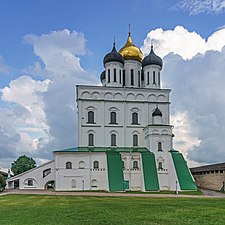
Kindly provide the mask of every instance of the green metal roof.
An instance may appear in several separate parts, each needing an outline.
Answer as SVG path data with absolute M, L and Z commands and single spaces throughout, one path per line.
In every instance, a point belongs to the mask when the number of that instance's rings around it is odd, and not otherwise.
M 151 152 L 143 152 L 141 153 L 142 159 L 143 172 L 144 178 L 145 190 L 148 191 L 157 191 L 160 189 L 159 186 L 157 171 L 156 166 L 155 159 L 155 155 Z
M 121 154 L 118 152 L 107 151 L 109 152 L 106 153 L 107 157 L 108 176 L 109 190 L 110 191 L 123 191 L 124 187 L 124 182 L 123 167 L 122 163 Z
M 129 147 L 77 147 L 73 148 L 65 149 L 53 151 L 53 153 L 68 152 L 74 153 L 85 152 L 109 152 L 107 151 L 113 152 L 111 151 L 118 152 L 149 152 L 146 147 L 145 149 L 143 146 L 143 148 L 133 147 L 135 148 Z
M 183 156 L 179 151 L 173 149 L 169 152 L 171 152 L 175 168 L 178 179 L 180 186 L 181 190 L 197 190 L 197 188 L 193 180 L 189 170 L 186 162 Z

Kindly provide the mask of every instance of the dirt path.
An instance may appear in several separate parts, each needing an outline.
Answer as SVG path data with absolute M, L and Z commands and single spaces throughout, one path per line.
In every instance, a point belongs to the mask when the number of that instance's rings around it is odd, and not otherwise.
M 57 192 L 53 191 L 37 190 L 8 190 L 1 193 L 0 192 L 0 196 L 4 195 L 13 194 L 31 194 L 50 195 L 54 195 L 83 196 L 96 196 L 125 197 L 162 197 L 184 198 L 225 198 L 225 194 L 219 193 L 217 192 L 213 194 L 212 194 L 211 190 L 210 192 L 202 192 L 206 195 L 192 195 L 172 194 L 145 194 L 137 193 L 139 194 L 133 193 L 135 194 L 129 193 L 117 193 L 97 192 Z

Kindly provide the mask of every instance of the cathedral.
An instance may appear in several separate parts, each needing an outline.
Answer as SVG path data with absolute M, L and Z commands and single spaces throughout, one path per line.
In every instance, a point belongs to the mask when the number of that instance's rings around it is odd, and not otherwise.
M 102 190 L 111 192 L 118 191 L 153 191 L 170 190 L 174 191 L 197 190 L 193 178 L 181 153 L 173 148 L 173 127 L 170 123 L 170 89 L 161 88 L 161 72 L 163 65 L 162 59 L 155 54 L 152 46 L 149 54 L 144 57 L 141 51 L 133 42 L 129 31 L 125 45 L 118 52 L 114 42 L 111 52 L 107 53 L 103 59 L 104 71 L 100 74 L 101 86 L 76 85 L 76 91 L 78 114 L 78 147 L 53 151 L 54 160 L 19 175 L 7 179 L 7 189 L 14 188 L 16 182 L 19 189 L 45 189 L 52 185 L 56 191 Z

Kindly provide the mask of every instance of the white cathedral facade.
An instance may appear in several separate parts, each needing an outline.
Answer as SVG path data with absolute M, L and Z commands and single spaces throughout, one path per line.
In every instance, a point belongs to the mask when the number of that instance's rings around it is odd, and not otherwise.
M 117 52 L 114 42 L 112 51 L 105 55 L 103 62 L 105 68 L 100 77 L 103 86 L 77 86 L 78 126 L 78 147 L 69 149 L 58 150 L 53 152 L 55 159 L 50 162 L 7 180 L 7 188 L 14 188 L 16 181 L 20 189 L 46 189 L 50 183 L 54 185 L 56 191 L 100 190 L 111 191 L 149 191 L 172 190 L 196 190 L 192 176 L 181 153 L 173 149 L 173 140 L 172 125 L 170 125 L 170 89 L 162 89 L 161 84 L 161 72 L 163 65 L 162 59 L 154 53 L 152 45 L 149 55 L 143 58 L 141 50 L 134 45 L 129 32 L 126 44 Z

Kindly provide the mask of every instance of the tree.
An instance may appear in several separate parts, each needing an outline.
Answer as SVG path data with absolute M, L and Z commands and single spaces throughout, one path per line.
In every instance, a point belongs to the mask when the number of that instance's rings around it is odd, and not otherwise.
M 24 172 L 36 167 L 36 162 L 30 157 L 28 157 L 25 155 L 21 156 L 17 159 L 17 160 L 12 163 L 12 165 L 11 169 L 15 176 L 16 175 L 17 175 Z
M 0 176 L 0 192 L 4 190 L 5 189 L 6 183 L 5 179 L 1 173 Z

